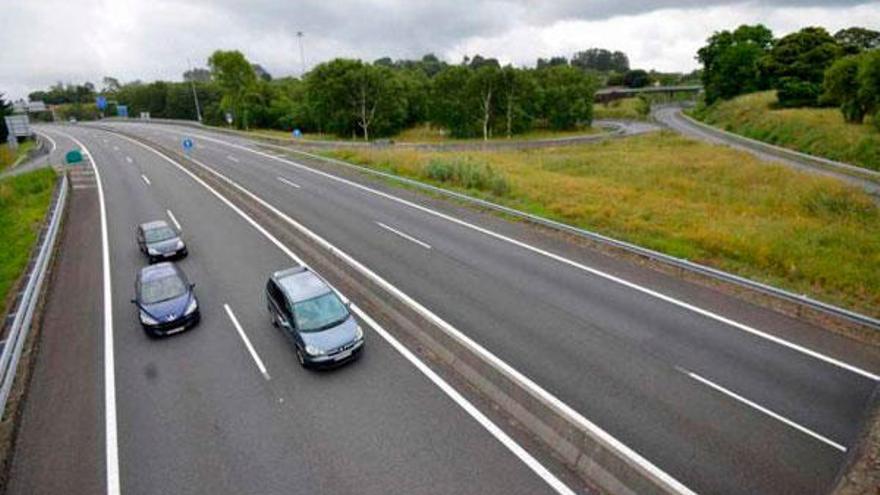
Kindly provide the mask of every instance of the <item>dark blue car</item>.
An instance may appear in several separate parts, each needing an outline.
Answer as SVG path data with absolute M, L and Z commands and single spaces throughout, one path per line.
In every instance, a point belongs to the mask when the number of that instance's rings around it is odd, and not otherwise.
M 185 275 L 177 265 L 170 261 L 144 267 L 139 271 L 135 284 L 136 298 L 131 301 L 139 308 L 139 319 L 147 334 L 154 337 L 165 336 L 183 331 L 196 325 L 200 319 L 199 305 L 194 292 L 194 284 L 189 283 Z

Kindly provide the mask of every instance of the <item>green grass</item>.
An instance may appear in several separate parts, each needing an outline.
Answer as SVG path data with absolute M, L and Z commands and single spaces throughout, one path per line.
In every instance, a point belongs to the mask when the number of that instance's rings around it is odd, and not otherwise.
M 425 124 L 406 129 L 390 139 L 397 143 L 425 143 L 464 142 L 480 142 L 482 138 L 459 139 L 451 137 L 442 129 Z M 520 134 L 515 135 L 510 139 L 517 140 L 526 140 L 549 139 L 578 136 L 598 133 L 602 130 L 591 127 L 582 127 L 567 131 L 557 131 L 546 129 L 536 129 Z M 335 141 L 358 142 L 362 139 L 343 138 L 330 134 L 307 133 L 298 139 L 320 141 Z M 252 129 L 250 133 L 278 139 L 294 140 L 289 132 L 270 129 Z M 494 136 L 489 140 L 507 140 L 506 136 Z
M 691 140 L 671 133 L 662 133 L 578 146 L 516 151 L 436 152 L 393 149 L 354 149 L 326 152 L 331 156 L 460 191 L 677 256 L 716 267 L 877 316 L 880 312 L 880 209 L 864 192 L 835 180 L 756 160 L 747 153 Z M 482 178 L 472 179 L 471 174 L 482 174 Z
M 4 142 L 0 147 L 0 172 L 11 166 L 24 157 L 29 151 L 35 147 L 35 142 L 31 140 L 20 143 L 14 154 Z
M 9 291 L 21 275 L 25 268 L 50 202 L 56 178 L 54 170 L 47 168 L 0 180 L 0 310 L 8 305 L 7 299 Z
M 811 108 L 777 109 L 773 106 L 777 102 L 775 92 L 769 91 L 740 96 L 728 101 L 724 101 L 695 112 L 695 116 L 705 122 L 735 133 L 795 150 L 875 170 L 880 170 L 880 133 L 868 122 L 864 124 L 851 124 L 845 122 L 838 108 Z
M 646 101 L 637 97 L 632 98 L 627 98 L 616 100 L 606 103 L 600 103 L 594 104 L 593 110 L 595 119 L 620 119 L 645 120 L 650 112 L 650 106 Z

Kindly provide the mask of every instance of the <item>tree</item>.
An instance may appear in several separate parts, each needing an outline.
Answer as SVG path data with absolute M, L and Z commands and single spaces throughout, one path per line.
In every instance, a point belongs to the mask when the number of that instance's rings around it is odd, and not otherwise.
M 207 69 L 198 67 L 185 71 L 183 74 L 183 80 L 186 82 L 211 82 L 211 71 Z
M 862 59 L 859 66 L 857 77 L 858 87 L 858 99 L 863 106 L 866 113 L 873 114 L 873 123 L 880 131 L 880 50 L 870 50 L 862 54 Z
M 716 32 L 707 40 L 707 44 L 698 50 L 697 58 L 703 65 L 701 76 L 707 101 L 710 104 L 719 99 L 728 99 L 741 94 L 767 88 L 767 81 L 762 78 L 758 70 L 760 61 L 770 49 L 773 39 L 772 31 L 759 24 L 754 26 L 742 25 L 735 30 Z
M 537 85 L 530 71 L 515 68 L 509 65 L 502 69 L 500 76 L 498 99 L 499 105 L 504 115 L 504 134 L 510 139 L 514 133 L 521 132 L 531 127 L 537 91 Z
M 592 114 L 595 86 L 590 78 L 580 70 L 569 66 L 560 65 L 546 68 L 536 72 L 541 90 L 541 116 L 546 119 L 550 127 L 557 130 L 565 130 L 574 128 L 579 124 L 589 125 L 592 121 Z
M 213 77 L 223 92 L 223 98 L 221 102 L 221 107 L 228 111 L 232 111 L 236 124 L 240 127 L 248 127 L 247 115 L 242 112 L 245 99 L 255 88 L 257 77 L 253 68 L 241 52 L 237 51 L 225 51 L 219 50 L 214 52 L 208 60 Z
M 814 27 L 807 27 L 781 38 L 759 62 L 759 71 L 766 76 L 772 87 L 778 90 L 779 105 L 784 107 L 807 106 L 816 106 L 821 93 L 825 70 L 829 68 L 834 61 L 842 55 L 842 51 L 834 38 L 830 36 L 824 28 Z
M 593 70 L 603 72 L 613 71 L 623 73 L 629 71 L 629 61 L 627 55 L 619 51 L 612 52 L 606 49 L 598 48 L 591 48 L 586 50 L 578 52 L 571 58 L 571 65 L 579 68 L 583 70 Z
M 650 84 L 650 78 L 648 73 L 645 70 L 637 69 L 635 70 L 631 70 L 625 73 L 623 77 L 623 84 L 630 88 L 641 88 Z
M 105 94 L 115 94 L 122 86 L 118 79 L 110 76 L 106 76 L 102 79 L 103 87 L 101 92 Z
M 478 102 L 473 101 L 473 95 L 468 91 L 473 71 L 464 66 L 450 66 L 445 68 L 434 77 L 432 81 L 429 112 L 431 122 L 446 128 L 453 137 L 470 137 L 478 134 L 479 124 L 479 114 L 477 110 Z
M 259 79 L 267 82 L 272 80 L 271 74 L 259 64 L 252 64 L 254 72 Z
M 880 48 L 880 32 L 860 27 L 852 27 L 845 29 L 841 29 L 834 34 L 834 38 L 846 54 L 854 54 L 871 49 Z
M 469 80 L 468 91 L 478 103 L 481 120 L 483 140 L 488 140 L 490 136 L 491 122 L 499 88 L 501 84 L 501 71 L 495 64 L 484 64 L 475 70 Z
M 826 72 L 824 77 L 822 103 L 840 106 L 841 110 L 846 121 L 861 124 L 868 110 L 859 97 L 859 69 L 863 58 L 859 55 L 850 55 L 837 60 Z
M 568 66 L 568 61 L 565 57 L 559 56 L 555 56 L 548 59 L 540 58 L 537 59 L 536 68 L 538 69 L 542 69 L 555 66 Z

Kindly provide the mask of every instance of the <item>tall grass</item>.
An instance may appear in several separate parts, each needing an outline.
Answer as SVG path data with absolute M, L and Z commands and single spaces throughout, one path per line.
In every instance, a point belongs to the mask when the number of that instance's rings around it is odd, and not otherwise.
M 465 192 L 466 185 L 426 173 L 439 163 L 469 163 L 473 167 L 489 167 L 510 184 L 502 195 L 488 188 L 469 192 L 510 206 L 756 279 L 879 316 L 880 310 L 880 209 L 865 193 L 833 179 L 812 175 L 758 160 L 746 153 L 694 141 L 667 132 L 588 145 L 532 150 L 441 153 L 389 149 L 332 151 L 333 156 Z
M 650 103 L 645 99 L 637 97 L 616 100 L 606 103 L 600 103 L 594 104 L 593 115 L 595 119 L 620 119 L 645 120 L 650 112 Z
M 48 208 L 55 182 L 55 172 L 51 169 L 42 169 L 36 171 L 0 180 L 0 309 L 5 308 L 9 290 L 21 274 L 24 269 L 38 234 L 40 225 Z
M 695 116 L 710 124 L 742 135 L 799 151 L 875 170 L 880 170 L 880 132 L 868 122 L 864 124 L 845 123 L 839 108 L 811 108 L 777 109 L 773 107 L 777 101 L 775 92 L 769 91 L 744 95 L 728 101 L 724 101 L 695 112 Z

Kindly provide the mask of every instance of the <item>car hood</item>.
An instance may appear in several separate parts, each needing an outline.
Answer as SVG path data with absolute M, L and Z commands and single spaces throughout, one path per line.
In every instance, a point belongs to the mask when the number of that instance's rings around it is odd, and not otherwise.
M 177 250 L 177 242 L 182 240 L 178 237 L 175 237 L 170 239 L 151 243 L 147 243 L 147 248 L 156 250 L 161 253 L 172 252 Z
M 178 297 L 151 304 L 141 304 L 140 309 L 147 313 L 151 317 L 160 323 L 175 320 L 183 316 L 186 309 L 191 300 L 195 296 L 191 293 L 186 293 Z
M 305 344 L 314 346 L 324 351 L 329 351 L 338 348 L 355 340 L 357 333 L 357 322 L 350 314 L 349 317 L 341 323 L 333 327 L 323 330 L 315 332 L 301 332 L 300 334 Z

